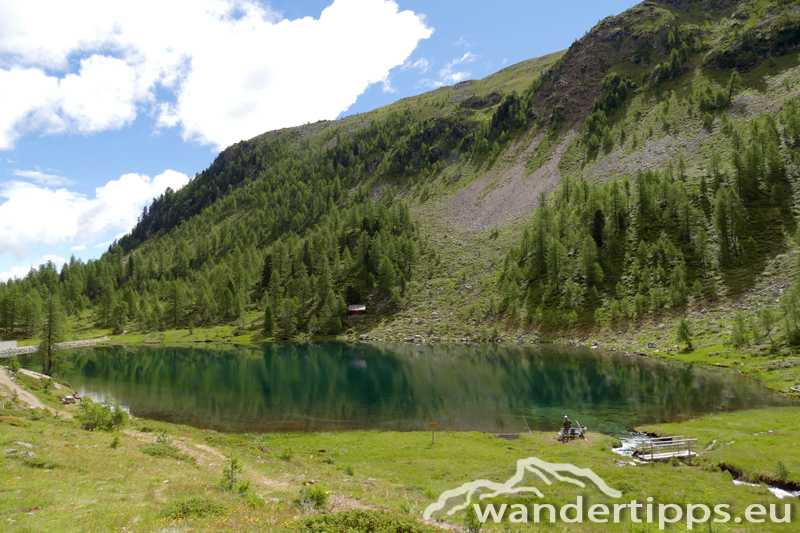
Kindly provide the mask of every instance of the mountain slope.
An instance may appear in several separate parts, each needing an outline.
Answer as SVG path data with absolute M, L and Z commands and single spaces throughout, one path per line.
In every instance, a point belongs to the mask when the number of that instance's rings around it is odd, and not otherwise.
M 566 51 L 516 64 L 487 78 L 445 87 L 360 115 L 271 132 L 229 147 L 185 188 L 156 199 L 133 230 L 97 262 L 71 264 L 59 275 L 45 268 L 25 280 L 0 286 L 0 325 L 7 330 L 35 332 L 15 311 L 17 305 L 36 310 L 36 294 L 58 291 L 72 314 L 92 307 L 97 325 L 117 331 L 238 325 L 240 330 L 264 330 L 264 338 L 311 334 L 368 334 L 382 338 L 402 338 L 410 334 L 448 338 L 471 338 L 616 329 L 743 294 L 771 278 L 787 289 L 794 278 L 793 243 L 798 205 L 800 127 L 799 2 L 680 0 L 644 3 L 599 23 Z M 734 343 L 792 352 L 800 338 L 799 293 L 791 289 L 781 302 L 735 317 Z M 343 321 L 346 303 L 368 302 L 371 318 L 353 325 Z

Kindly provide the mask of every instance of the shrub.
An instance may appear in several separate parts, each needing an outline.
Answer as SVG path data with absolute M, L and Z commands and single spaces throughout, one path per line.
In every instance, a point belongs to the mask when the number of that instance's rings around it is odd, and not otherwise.
M 785 464 L 781 461 L 777 461 L 777 477 L 779 481 L 784 482 L 788 480 L 789 476 L 789 472 Z
M 110 448 L 115 449 L 119 447 L 120 443 L 120 437 L 119 435 L 115 435 L 110 444 Z
M 7 367 L 11 370 L 15 372 L 20 370 L 21 366 L 17 357 L 14 356 L 9 358 L 3 359 L 1 364 Z
M 404 515 L 411 515 L 415 513 L 417 509 L 417 504 L 412 502 L 407 498 L 405 502 L 401 502 L 398 507 L 400 512 Z
M 32 420 L 36 421 L 38 420 L 42 420 L 46 418 L 50 415 L 49 411 L 43 408 L 34 408 L 27 412 L 27 417 Z
M 213 499 L 207 496 L 194 496 L 172 502 L 164 511 L 165 516 L 173 519 L 198 517 L 197 518 L 220 515 L 228 511 L 228 506 L 224 503 Z
M 291 448 L 284 448 L 278 456 L 278 458 L 285 461 L 289 461 L 291 460 L 293 456 L 293 452 Z
M 442 530 L 418 522 L 410 517 L 387 511 L 356 510 L 332 514 L 323 514 L 310 517 L 300 521 L 295 526 L 295 530 L 319 533 L 342 533 L 356 531 L 368 531 L 374 533 L 438 533 Z
M 166 444 L 157 442 L 155 443 L 146 445 L 141 448 L 142 453 L 158 458 L 171 458 L 194 465 L 196 464 L 196 459 L 184 452 L 183 452 L 173 444 Z
M 267 505 L 266 501 L 262 497 L 258 495 L 253 492 L 248 492 L 244 495 L 244 499 L 248 506 L 252 508 L 257 510 L 262 509 L 260 510 L 266 509 Z
M 84 399 L 81 405 L 81 411 L 83 412 L 75 417 L 81 424 L 82 429 L 87 430 L 99 430 L 112 431 L 123 428 L 127 422 L 128 418 L 127 413 L 117 406 L 115 402 L 108 402 L 101 404 L 94 403 L 87 399 Z
M 59 465 L 57 463 L 43 459 L 39 457 L 29 457 L 24 460 L 24 464 L 29 467 L 39 469 L 52 469 L 57 467 Z
M 249 481 L 239 481 L 238 477 L 242 470 L 243 469 L 237 457 L 231 455 L 230 460 L 223 470 L 223 476 L 220 482 L 220 486 L 224 491 L 235 492 L 241 495 L 246 494 L 249 489 L 250 483 Z
M 161 445 L 173 447 L 173 444 L 168 434 L 164 431 L 160 431 L 156 437 L 156 443 Z
M 628 482 L 624 481 L 617 483 L 616 487 L 621 493 L 626 494 L 633 492 L 637 490 L 635 486 Z
M 310 486 L 301 488 L 298 496 L 293 501 L 294 505 L 298 507 L 303 513 L 314 513 L 323 510 L 328 501 L 328 495 L 322 487 L 316 486 Z
M 22 419 L 16 417 L 8 416 L 0 417 L 0 423 L 6 423 L 18 427 L 30 427 L 30 423 Z
M 474 506 L 469 506 L 465 513 L 464 522 L 466 529 L 468 533 L 479 533 L 483 527 L 483 523 L 479 520 L 476 512 Z

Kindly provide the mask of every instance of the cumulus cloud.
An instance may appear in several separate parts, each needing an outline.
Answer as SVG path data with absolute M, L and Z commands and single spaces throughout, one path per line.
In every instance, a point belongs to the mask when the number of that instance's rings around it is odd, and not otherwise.
M 28 272 L 34 268 L 33 266 L 29 266 L 25 267 L 11 267 L 9 271 L 0 272 L 0 282 L 5 282 L 10 279 L 15 278 L 21 279 L 25 277 L 28 273 Z
M 382 91 L 385 93 L 393 93 L 397 92 L 397 89 L 391 85 L 391 81 L 389 77 L 388 76 L 380 80 L 382 84 Z
M 56 245 L 78 242 L 83 246 L 108 231 L 127 231 L 134 226 L 142 209 L 153 197 L 161 194 L 169 187 L 176 191 L 190 180 L 184 173 L 168 170 L 154 178 L 138 174 L 126 174 L 96 189 L 94 198 L 63 188 L 52 188 L 19 181 L 13 181 L 0 184 L 0 198 L 8 199 L 0 205 L 0 250 L 10 252 L 21 258 L 26 254 L 29 246 L 41 244 Z
M 419 82 L 423 85 L 433 88 L 443 87 L 442 86 L 455 84 L 470 78 L 471 72 L 463 70 L 458 70 L 460 65 L 464 65 L 473 62 L 481 57 L 470 52 L 466 52 L 462 57 L 454 59 L 446 63 L 444 67 L 438 72 L 440 78 L 436 79 L 423 79 Z
M 71 251 L 76 252 L 87 250 L 85 249 L 88 248 L 84 245 L 78 245 L 76 246 L 72 246 L 70 249 Z
M 0 282 L 5 282 L 13 278 L 23 279 L 32 270 L 36 269 L 40 265 L 46 264 L 48 261 L 53 263 L 59 271 L 65 262 L 67 262 L 65 258 L 52 254 L 48 254 L 38 259 L 32 264 L 28 266 L 23 266 L 11 267 L 9 271 L 0 272 Z
M 54 174 L 42 173 L 38 167 L 36 171 L 15 169 L 10 172 L 15 176 L 26 178 L 47 186 L 56 186 L 73 184 L 75 181 Z
M 158 116 L 157 128 L 181 127 L 183 137 L 220 148 L 271 129 L 331 118 L 346 110 L 367 87 L 381 81 L 387 91 L 389 70 L 404 63 L 420 41 L 433 34 L 422 16 L 403 10 L 392 0 L 336 0 L 316 18 L 286 20 L 254 0 L 190 0 L 122 2 L 91 0 L 56 2 L 0 0 L 0 102 L 0 149 L 11 149 L 22 134 L 33 131 L 49 134 L 64 132 L 88 133 L 120 128 L 131 123 L 144 108 Z M 163 99 L 164 89 L 174 97 Z
M 401 70 L 407 70 L 413 68 L 418 69 L 422 74 L 426 73 L 429 69 L 431 65 L 429 61 L 425 58 L 421 58 L 412 63 L 412 62 L 408 60 L 402 65 Z

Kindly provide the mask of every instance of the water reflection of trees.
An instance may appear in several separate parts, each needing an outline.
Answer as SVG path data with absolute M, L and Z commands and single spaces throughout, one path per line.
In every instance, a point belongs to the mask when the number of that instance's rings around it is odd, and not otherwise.
M 605 419 L 625 426 L 684 413 L 694 413 L 773 403 L 772 396 L 756 382 L 734 373 L 646 358 L 600 354 L 595 351 L 547 346 L 533 348 L 491 345 L 468 346 L 352 345 L 341 343 L 292 344 L 286 343 L 259 348 L 179 347 L 94 348 L 75 351 L 72 381 L 102 384 L 129 404 L 134 414 L 203 426 L 236 429 L 368 427 L 420 428 L 420 423 L 436 419 L 442 426 L 463 429 L 498 429 L 505 424 L 501 415 L 525 415 L 535 427 L 549 427 L 558 422 L 557 412 L 589 413 L 595 419 Z

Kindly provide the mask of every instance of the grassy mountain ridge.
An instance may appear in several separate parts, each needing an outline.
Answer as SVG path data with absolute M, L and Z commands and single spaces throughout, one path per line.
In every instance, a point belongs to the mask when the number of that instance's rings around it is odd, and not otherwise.
M 482 80 L 462 82 L 452 87 L 445 87 L 416 96 L 402 99 L 395 103 L 364 114 L 353 115 L 334 121 L 321 121 L 311 124 L 267 132 L 251 139 L 234 144 L 221 152 L 209 168 L 199 174 L 185 187 L 176 193 L 168 191 L 149 206 L 130 234 L 120 239 L 120 244 L 127 252 L 153 235 L 163 235 L 181 222 L 199 213 L 218 199 L 258 178 L 259 174 L 275 162 L 270 156 L 272 144 L 284 144 L 297 148 L 304 142 L 318 144 L 334 153 L 315 154 L 315 163 L 326 157 L 333 158 L 336 166 L 341 156 L 335 153 L 342 138 L 348 139 L 358 135 L 361 130 L 396 113 L 400 113 L 411 106 L 414 110 L 414 119 L 424 122 L 431 121 L 441 125 L 443 117 L 452 116 L 456 108 L 466 110 L 457 117 L 461 127 L 466 121 L 473 130 L 489 117 L 506 92 L 523 91 L 563 53 L 557 52 L 543 57 L 524 61 L 506 68 Z M 435 136 L 441 132 L 434 126 L 430 128 Z M 375 167 L 366 169 L 368 174 L 375 171 Z

